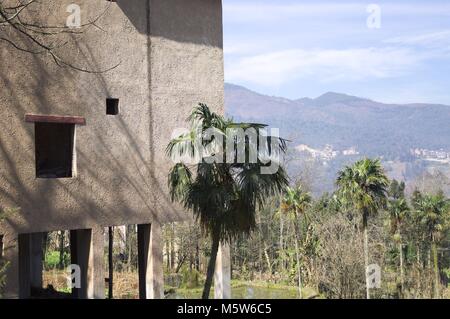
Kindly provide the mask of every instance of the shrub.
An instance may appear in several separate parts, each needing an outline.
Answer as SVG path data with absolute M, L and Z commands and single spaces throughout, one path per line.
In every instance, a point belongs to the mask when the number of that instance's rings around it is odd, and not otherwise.
M 60 254 L 58 251 L 49 251 L 46 253 L 44 267 L 46 270 L 55 269 L 59 268 Z M 70 263 L 70 256 L 71 255 L 66 252 L 64 254 L 64 268 L 66 268 Z
M 200 273 L 194 269 L 190 270 L 190 269 L 186 267 L 183 271 L 182 276 L 182 285 L 181 283 L 182 288 L 193 289 L 193 288 L 197 288 L 201 286 L 200 279 Z

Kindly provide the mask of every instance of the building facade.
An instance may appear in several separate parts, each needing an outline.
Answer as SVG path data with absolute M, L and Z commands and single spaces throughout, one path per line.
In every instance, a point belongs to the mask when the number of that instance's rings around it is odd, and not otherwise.
M 140 294 L 142 298 L 163 298 L 161 224 L 185 220 L 190 215 L 171 203 L 168 195 L 167 176 L 171 163 L 166 156 L 165 149 L 175 129 L 185 127 L 188 114 L 198 102 L 206 103 L 217 112 L 224 113 L 224 91 L 222 13 L 222 0 L 50 0 L 42 2 L 30 18 L 51 25 L 64 25 L 73 11 L 67 9 L 73 3 L 80 7 L 81 24 L 89 24 L 82 33 L 60 34 L 70 39 L 57 49 L 58 55 L 73 65 L 93 72 L 82 72 L 59 66 L 50 57 L 22 52 L 4 44 L 0 45 L 0 128 L 0 209 L 8 212 L 0 227 L 3 255 L 9 262 L 5 297 L 30 297 L 32 287 L 42 285 L 42 237 L 45 232 L 70 229 L 71 262 L 80 266 L 82 275 L 81 289 L 74 289 L 74 295 L 81 298 L 104 298 L 104 227 L 137 224 L 138 228 Z M 27 40 L 17 37 L 20 44 L 27 45 Z

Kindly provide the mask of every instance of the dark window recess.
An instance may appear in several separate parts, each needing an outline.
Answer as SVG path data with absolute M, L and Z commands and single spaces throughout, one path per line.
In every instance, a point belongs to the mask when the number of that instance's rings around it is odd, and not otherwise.
M 68 178 L 72 177 L 73 154 L 74 138 L 74 124 L 46 123 L 35 123 L 35 147 L 36 169 L 36 178 Z
M 119 113 L 119 99 L 108 98 L 107 100 L 106 98 L 106 114 L 109 115 L 118 115 Z

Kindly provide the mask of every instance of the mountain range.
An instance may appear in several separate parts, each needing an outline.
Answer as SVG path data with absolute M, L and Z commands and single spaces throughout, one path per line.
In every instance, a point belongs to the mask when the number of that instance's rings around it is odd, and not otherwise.
M 245 121 L 263 123 L 280 129 L 280 134 L 290 140 L 291 147 L 316 158 L 325 160 L 333 168 L 327 169 L 332 176 L 346 159 L 350 160 L 363 156 L 380 157 L 385 162 L 401 166 L 401 171 L 393 172 L 396 178 L 407 180 L 412 178 L 431 165 L 444 164 L 444 169 L 450 166 L 450 106 L 445 105 L 416 103 L 412 104 L 386 104 L 368 99 L 335 92 L 328 92 L 316 98 L 305 97 L 295 100 L 256 93 L 244 87 L 231 84 L 225 84 L 225 106 L 227 115 L 238 121 Z

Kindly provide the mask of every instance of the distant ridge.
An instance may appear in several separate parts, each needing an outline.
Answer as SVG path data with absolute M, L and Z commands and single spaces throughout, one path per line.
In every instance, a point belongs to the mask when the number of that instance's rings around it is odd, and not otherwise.
M 242 86 L 225 83 L 225 97 L 226 113 L 239 120 L 246 120 L 266 123 L 280 128 L 285 135 L 298 136 L 295 142 L 302 144 L 307 144 L 313 147 L 323 147 L 328 144 L 344 149 L 355 146 L 369 155 L 385 156 L 387 158 L 397 158 L 409 153 L 411 148 L 441 149 L 450 150 L 450 106 L 435 104 L 414 103 L 405 105 L 397 104 L 387 104 L 360 97 L 334 92 L 328 92 L 316 98 L 307 97 L 296 100 L 264 95 L 250 90 Z
M 360 101 L 371 102 L 384 105 L 395 106 L 435 106 L 450 107 L 450 105 L 441 104 L 425 103 L 410 103 L 402 104 L 388 103 L 378 102 L 368 98 L 360 97 L 355 96 L 342 93 L 334 92 L 327 92 L 315 98 L 308 97 L 304 97 L 296 99 L 290 99 L 282 97 L 272 96 L 262 94 L 251 90 L 243 86 L 238 85 L 229 83 L 225 83 L 225 91 L 227 92 L 238 91 L 247 92 L 268 98 L 284 100 L 291 101 L 291 102 L 324 104 L 339 103 L 351 102 Z
M 399 104 L 385 104 L 368 99 L 335 92 L 328 92 L 316 98 L 302 98 L 294 100 L 260 94 L 241 86 L 225 84 L 225 103 L 227 115 L 238 121 L 265 123 L 280 130 L 280 134 L 292 141 L 289 146 L 294 155 L 301 160 L 314 160 L 321 170 L 321 180 L 317 182 L 315 194 L 332 190 L 337 171 L 347 164 L 363 156 L 381 158 L 389 176 L 409 182 L 426 171 L 437 169 L 450 176 L 450 106 L 433 104 L 415 103 L 403 105 Z M 289 169 L 294 176 L 302 169 L 302 163 Z

